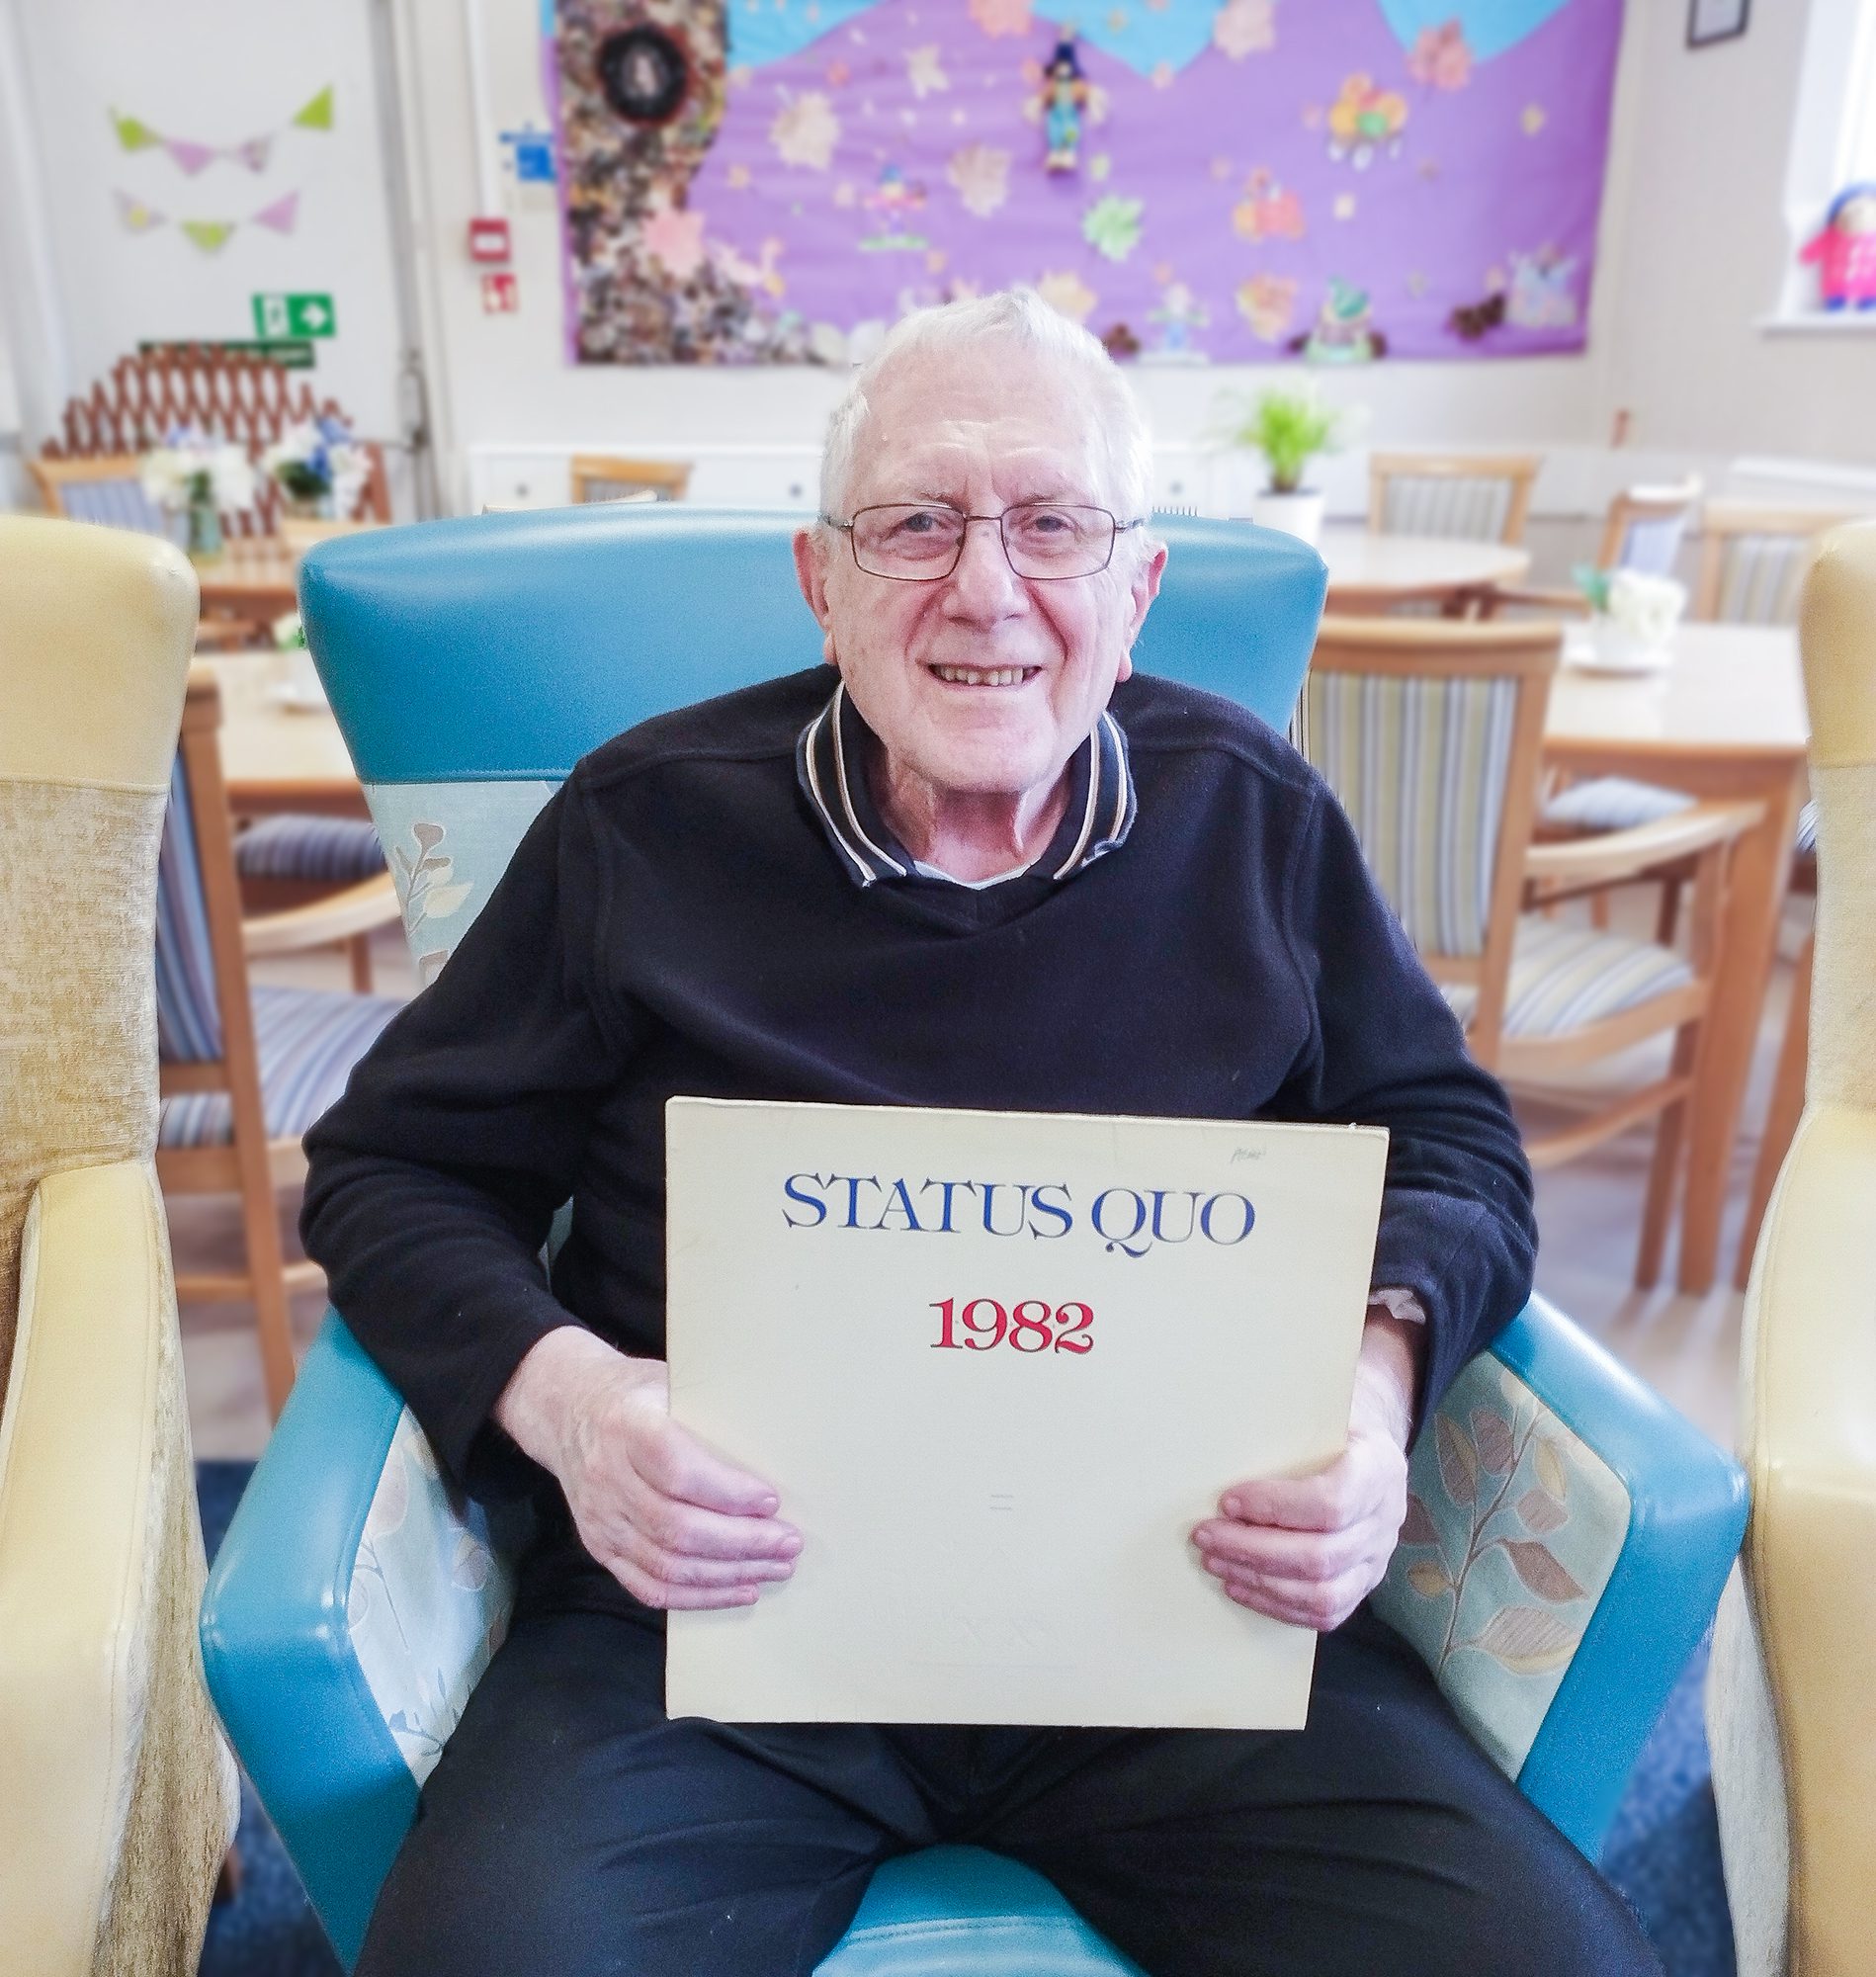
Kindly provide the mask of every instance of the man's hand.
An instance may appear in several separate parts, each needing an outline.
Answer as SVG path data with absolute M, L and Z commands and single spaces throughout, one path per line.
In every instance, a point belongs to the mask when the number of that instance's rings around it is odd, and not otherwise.
M 1192 1535 L 1207 1566 L 1233 1600 L 1280 1620 L 1325 1633 L 1342 1624 L 1382 1579 L 1394 1551 L 1407 1508 L 1407 1456 L 1423 1328 L 1371 1307 L 1358 1359 L 1347 1445 L 1333 1464 L 1310 1478 L 1249 1480 L 1231 1486 L 1220 1499 L 1221 1515 L 1198 1525 Z
M 582 1328 L 568 1325 L 550 1332 L 527 1352 L 495 1405 L 495 1418 L 516 1443 L 558 1479 L 583 1545 L 637 1599 L 656 1608 L 715 1608 L 754 1603 L 762 1584 L 788 1579 L 802 1543 L 800 1531 L 777 1516 L 778 1493 L 760 1478 L 727 1464 L 670 1419 L 665 1362 L 625 1356 Z

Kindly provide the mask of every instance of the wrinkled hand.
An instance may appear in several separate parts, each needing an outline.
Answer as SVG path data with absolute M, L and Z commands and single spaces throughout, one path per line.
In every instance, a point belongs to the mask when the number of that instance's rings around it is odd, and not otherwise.
M 716 1455 L 669 1418 L 668 1371 L 662 1361 L 628 1358 L 579 1327 L 564 1327 L 544 1336 L 524 1357 L 496 1405 L 496 1418 L 521 1448 L 556 1476 L 585 1549 L 638 1599 L 656 1608 L 715 1608 L 754 1603 L 762 1585 L 788 1579 L 802 1544 L 801 1532 L 776 1515 L 780 1500 L 771 1485 Z
M 1325 1633 L 1341 1625 L 1385 1576 L 1407 1509 L 1407 1452 L 1422 1328 L 1371 1310 L 1358 1362 L 1346 1448 L 1326 1469 L 1306 1478 L 1249 1480 L 1232 1485 L 1220 1499 L 1221 1515 L 1199 1524 L 1191 1534 L 1207 1570 L 1218 1577 L 1231 1599 L 1281 1621 Z

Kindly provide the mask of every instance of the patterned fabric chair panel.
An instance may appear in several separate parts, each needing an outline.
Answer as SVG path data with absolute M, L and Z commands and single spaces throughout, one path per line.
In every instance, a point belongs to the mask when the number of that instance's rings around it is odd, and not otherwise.
M 1387 480 L 1382 507 L 1382 533 L 1496 542 L 1503 541 L 1515 494 L 1515 482 L 1504 477 L 1393 474 Z
M 351 1068 L 401 1006 L 393 999 L 345 993 L 263 987 L 252 991 L 258 1066 L 269 1138 L 297 1138 L 338 1096 Z M 155 967 L 159 1060 L 170 1063 L 216 1063 L 223 1054 L 222 1032 L 198 847 L 181 756 L 174 764 L 158 861 Z M 232 1132 L 232 1107 L 226 1092 L 174 1093 L 162 1099 L 156 1144 L 165 1150 L 228 1144 Z
M 1503 1033 L 1509 1039 L 1555 1036 L 1601 1021 L 1694 980 L 1690 965 L 1672 949 L 1583 927 L 1540 914 L 1521 915 L 1516 927 L 1508 978 Z M 1469 1014 L 1477 993 L 1470 986 L 1444 985 L 1442 991 L 1463 1022 Z
M 1462 1719 L 1502 1770 L 1517 1777 L 1623 1546 L 1632 1510 L 1630 1494 L 1613 1470 L 1509 1368 L 1488 1353 L 1465 1367 L 1414 1451 L 1407 1521 L 1390 1574 L 1375 1597 L 1376 1610 L 1411 1642 L 1439 1678 Z
M 1711 615 L 1716 622 L 1747 624 L 1795 624 L 1804 579 L 1816 539 L 1801 534 L 1728 534 L 1721 551 L 1718 588 Z
M 1645 574 L 1674 576 L 1692 510 L 1688 508 L 1671 515 L 1636 516 L 1629 521 L 1618 549 L 1617 567 Z
M 59 499 L 62 514 L 70 520 L 127 529 L 167 538 L 175 533 L 170 518 L 149 499 L 136 475 L 120 478 L 72 479 L 61 484 Z
M 375 826 L 367 819 L 282 814 L 257 820 L 235 837 L 235 867 L 242 878 L 302 882 L 339 887 L 367 881 L 385 870 L 385 861 Z
M 1512 738 L 1517 686 L 1511 678 L 1426 680 L 1317 672 L 1307 681 L 1307 754 L 1342 801 L 1381 888 L 1419 951 L 1457 958 L 1478 956 L 1483 950 Z

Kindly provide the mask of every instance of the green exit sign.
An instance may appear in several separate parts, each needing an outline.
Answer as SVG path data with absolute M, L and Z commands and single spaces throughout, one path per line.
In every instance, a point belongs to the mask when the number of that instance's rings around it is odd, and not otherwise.
M 334 333 L 336 318 L 331 296 L 326 294 L 257 294 L 252 299 L 256 336 L 265 339 L 331 337 Z

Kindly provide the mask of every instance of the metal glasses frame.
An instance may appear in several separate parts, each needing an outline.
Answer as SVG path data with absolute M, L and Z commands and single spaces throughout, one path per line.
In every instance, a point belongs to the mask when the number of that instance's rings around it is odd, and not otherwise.
M 972 522 L 996 523 L 1000 545 L 1011 571 L 1023 581 L 1076 581 L 1108 569 L 1119 534 L 1144 526 L 1144 517 L 1122 523 L 1112 512 L 1087 503 L 1017 503 L 995 515 L 981 515 L 952 510 L 964 523 L 951 565 L 926 575 L 904 575 L 870 569 L 860 559 L 854 533 L 858 520 L 867 513 L 898 508 L 926 506 L 943 507 L 946 503 L 869 503 L 844 522 L 823 513 L 816 518 L 823 524 L 846 533 L 856 567 L 883 580 L 922 583 L 944 581 L 954 573 L 961 559 Z M 1111 531 L 1106 557 L 1095 568 L 1053 576 L 1032 576 L 1018 570 L 1011 556 L 1005 526 L 1007 516 L 1015 507 L 1048 506 L 1071 507 L 1107 516 Z

